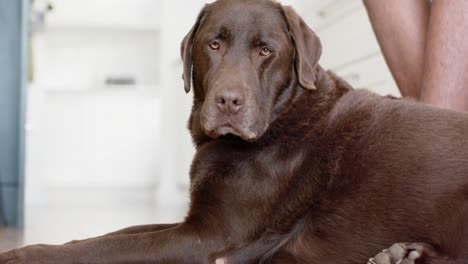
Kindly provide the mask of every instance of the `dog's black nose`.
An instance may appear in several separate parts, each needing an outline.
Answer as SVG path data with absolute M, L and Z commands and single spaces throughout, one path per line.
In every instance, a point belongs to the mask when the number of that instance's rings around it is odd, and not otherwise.
M 216 97 L 216 103 L 220 111 L 225 114 L 236 114 L 241 109 L 244 104 L 244 100 L 240 94 L 234 91 L 221 91 Z

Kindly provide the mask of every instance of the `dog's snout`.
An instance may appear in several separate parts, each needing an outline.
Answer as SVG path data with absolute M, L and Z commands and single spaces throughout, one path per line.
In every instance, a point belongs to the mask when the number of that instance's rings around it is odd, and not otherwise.
M 220 91 L 217 95 L 215 99 L 218 107 L 221 112 L 225 114 L 235 114 L 240 111 L 244 104 L 244 99 L 240 92 L 238 92 L 230 90 L 223 90 L 225 91 Z

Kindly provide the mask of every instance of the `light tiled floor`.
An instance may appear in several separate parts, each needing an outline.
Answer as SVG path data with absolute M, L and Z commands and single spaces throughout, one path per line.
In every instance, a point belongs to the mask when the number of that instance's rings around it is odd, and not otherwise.
M 81 239 L 100 235 L 133 225 L 161 223 L 169 223 L 181 221 L 186 213 L 187 205 L 182 203 L 163 206 L 157 206 L 149 202 L 145 204 L 139 203 L 128 203 L 121 205 L 106 205 L 102 204 L 98 205 L 56 205 L 28 207 L 25 212 L 25 226 L 23 230 L 7 228 L 9 229 L 0 229 L 0 252 L 6 251 L 21 246 L 40 243 L 49 244 L 61 244 L 76 239 Z

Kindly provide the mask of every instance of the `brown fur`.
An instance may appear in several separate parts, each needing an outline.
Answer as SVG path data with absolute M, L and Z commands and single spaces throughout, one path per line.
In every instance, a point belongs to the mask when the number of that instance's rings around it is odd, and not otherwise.
M 197 150 L 191 169 L 191 206 L 185 221 L 177 224 L 133 227 L 100 237 L 59 246 L 32 246 L 0 255 L 0 263 L 104 263 L 214 263 L 216 259 L 223 259 L 229 263 L 307 263 L 360 264 L 396 242 L 426 242 L 431 250 L 421 264 L 455 264 L 468 263 L 468 115 L 439 109 L 406 100 L 380 96 L 364 90 L 353 90 L 344 80 L 316 65 L 321 47 L 317 37 L 291 9 L 267 0 L 220 0 L 204 9 L 182 45 L 187 92 L 191 89 L 192 63 L 193 75 L 194 105 L 189 125 Z M 255 58 L 257 47 L 248 41 L 251 28 L 228 28 L 219 51 L 209 51 L 204 40 L 216 26 L 226 20 L 248 21 L 253 15 L 263 15 L 279 25 L 278 45 L 270 57 Z M 248 94 L 255 104 L 246 103 L 239 112 L 230 116 L 217 112 L 216 103 L 208 94 L 226 87 L 213 84 L 213 78 L 231 78 L 234 73 L 240 73 L 228 84 L 239 89 L 237 96 Z M 227 119 L 232 127 L 222 132 L 208 132 L 202 121 L 203 114 L 217 120 Z M 236 58 L 251 51 L 251 59 L 238 64 L 222 63 L 219 56 Z M 259 122 L 268 121 L 266 131 L 247 125 L 246 117 Z M 244 141 L 243 132 L 254 131 L 258 137 Z M 265 31 L 268 26 L 259 22 L 255 27 Z M 213 129 L 222 124 L 216 121 Z M 240 36 L 247 38 L 239 42 Z

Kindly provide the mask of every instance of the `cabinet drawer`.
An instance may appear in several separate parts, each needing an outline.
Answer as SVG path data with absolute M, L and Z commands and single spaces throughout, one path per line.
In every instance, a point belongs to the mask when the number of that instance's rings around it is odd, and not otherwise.
M 366 13 L 365 9 L 361 9 L 358 11 L 354 12 L 350 15 L 331 25 L 323 29 L 317 33 L 321 39 L 323 47 L 322 65 L 329 68 L 335 68 L 353 61 L 360 60 L 361 58 L 377 52 L 380 50 Z
M 354 87 L 368 89 L 383 95 L 393 94 L 391 95 L 399 96 L 399 92 L 391 74 L 381 53 L 378 53 L 363 60 L 334 71 L 346 80 Z
M 351 0 L 353 1 L 345 0 L 309 0 L 307 1 L 300 1 L 298 4 L 296 9 L 308 24 L 310 26 L 316 30 L 320 30 L 320 29 L 332 24 L 338 20 L 348 15 L 352 12 L 362 7 L 362 2 L 359 0 Z

